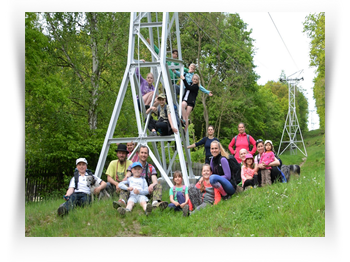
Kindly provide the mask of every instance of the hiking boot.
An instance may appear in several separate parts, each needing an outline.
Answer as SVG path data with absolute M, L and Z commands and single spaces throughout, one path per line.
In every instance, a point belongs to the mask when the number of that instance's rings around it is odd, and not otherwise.
M 183 209 L 183 216 L 185 217 L 189 216 L 189 212 L 190 214 L 189 209 L 189 205 L 185 205 Z
M 58 209 L 57 211 L 58 215 L 59 216 L 63 216 L 68 213 L 68 212 L 65 206 L 61 205 Z
M 147 217 L 148 215 L 148 214 L 152 212 L 152 205 L 153 204 L 149 203 L 146 205 L 146 208 L 145 213 Z
M 118 213 L 122 216 L 124 216 L 126 212 L 126 209 L 124 207 L 121 207 L 117 208 Z
M 118 209 L 120 207 L 126 208 L 124 207 L 126 207 L 126 203 L 125 205 L 124 201 L 120 200 L 116 201 L 113 201 L 113 208 Z
M 168 202 L 164 201 L 160 202 L 155 206 L 157 207 L 162 211 L 168 207 Z
M 237 193 L 243 192 L 243 187 L 237 185 L 236 190 Z

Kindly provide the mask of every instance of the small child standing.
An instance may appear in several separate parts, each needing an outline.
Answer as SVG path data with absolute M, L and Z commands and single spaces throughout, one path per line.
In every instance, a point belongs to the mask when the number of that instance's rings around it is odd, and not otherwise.
M 170 201 L 171 203 L 167 206 L 170 208 L 174 209 L 174 211 L 181 211 L 182 209 L 184 216 L 188 216 L 189 210 L 188 201 L 189 203 L 188 187 L 184 185 L 182 185 L 183 181 L 183 177 L 182 172 L 178 170 L 174 172 L 173 176 L 173 180 L 175 184 L 175 186 L 169 190 Z
M 266 185 L 271 185 L 271 167 L 270 167 L 267 165 L 274 161 L 275 155 L 273 145 L 271 140 L 266 140 L 264 144 L 265 150 L 260 159 L 260 163 L 264 164 L 266 166 L 264 170 L 263 168 L 261 171 L 261 185 L 262 187 Z
M 212 205 L 216 205 L 221 199 L 221 195 L 218 189 L 214 188 L 210 183 L 210 177 L 212 174 L 212 170 L 210 165 L 208 164 L 204 164 L 202 168 L 202 179 L 199 180 L 195 186 L 190 186 L 189 193 L 190 197 L 190 201 L 192 204 L 194 209 L 196 209 L 191 212 L 191 216 L 195 211 L 205 208 L 208 204 Z
M 131 165 L 132 176 L 125 181 L 119 182 L 119 188 L 130 191 L 130 195 L 127 204 L 126 208 L 120 206 L 117 210 L 121 215 L 125 215 L 126 212 L 131 212 L 135 203 L 140 203 L 140 206 L 144 209 L 146 216 L 152 211 L 152 207 L 151 203 L 146 203 L 149 201 L 146 195 L 149 195 L 148 186 L 146 180 L 141 176 L 142 170 L 142 166 L 140 162 L 136 162 Z
M 254 160 L 253 156 L 249 153 L 245 155 L 245 160 L 241 162 L 243 163 L 243 164 L 241 168 L 241 175 L 243 187 L 244 191 L 246 188 L 246 187 L 251 186 L 255 187 L 258 185 L 258 181 L 257 170 L 255 170 Z

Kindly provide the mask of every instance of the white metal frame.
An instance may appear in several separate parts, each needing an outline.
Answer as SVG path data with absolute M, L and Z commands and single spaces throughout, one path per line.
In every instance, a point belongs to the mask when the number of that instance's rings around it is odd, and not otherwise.
M 283 153 L 289 146 L 290 150 L 290 154 L 296 154 L 296 148 L 303 154 L 307 157 L 307 152 L 305 146 L 297 115 L 296 112 L 295 99 L 296 87 L 299 81 L 304 79 L 289 79 L 290 75 L 286 80 L 280 80 L 288 82 L 288 86 L 289 106 L 288 113 L 286 119 L 282 135 L 281 140 L 278 151 L 278 155 Z M 280 150 L 282 143 L 288 143 L 288 144 L 280 154 Z M 304 150 L 304 152 L 298 147 L 296 143 L 302 143 Z M 288 136 L 288 140 L 283 140 L 285 131 Z M 297 134 L 300 134 L 301 140 L 297 140 Z M 300 75 L 303 70 L 301 70 L 299 74 Z M 292 75 L 297 73 L 297 72 Z
M 188 132 L 184 133 L 180 126 L 178 133 L 170 136 L 148 136 L 147 131 L 147 127 L 150 117 L 145 114 L 145 110 L 137 79 L 135 75 L 136 67 L 150 67 L 156 79 L 155 90 L 161 81 L 168 101 L 168 105 L 172 108 L 175 97 L 175 92 L 170 80 L 169 72 L 169 68 L 178 69 L 183 74 L 184 68 L 182 59 L 178 13 L 173 13 L 171 20 L 169 13 L 163 13 L 162 22 L 158 22 L 158 15 L 156 15 L 156 21 L 152 21 L 152 15 L 148 12 L 132 12 L 130 19 L 128 54 L 127 65 L 112 114 L 103 145 L 95 172 L 98 177 L 101 177 L 102 172 L 110 145 L 116 143 L 124 143 L 132 141 L 136 142 L 137 146 L 134 150 L 129 158 L 134 154 L 140 145 L 146 145 L 149 149 L 149 155 L 162 177 L 170 187 L 174 186 L 168 176 L 171 171 L 171 167 L 174 162 L 176 155 L 178 155 L 185 185 L 189 186 L 189 177 L 194 178 L 190 153 L 187 147 L 189 145 Z M 135 114 L 138 131 L 138 137 L 118 138 L 113 138 L 117 122 L 129 83 L 131 88 Z M 141 41 L 145 45 L 152 56 L 152 62 L 141 63 L 134 58 L 136 40 Z M 173 26 L 175 26 L 175 32 L 177 41 L 178 59 L 166 58 L 167 43 Z M 159 49 L 159 55 L 154 51 L 153 38 L 153 27 L 162 28 L 161 37 L 161 43 Z M 164 143 L 168 141 L 175 141 L 176 145 L 176 149 L 171 158 L 169 153 L 169 164 L 166 160 Z M 178 112 L 181 119 L 181 99 L 183 95 L 183 83 L 181 81 Z M 150 45 L 141 32 L 141 28 L 148 28 Z M 172 66 L 168 67 L 166 60 L 179 63 L 179 66 Z M 171 115 L 172 123 L 177 124 L 174 110 L 171 110 Z M 141 117 L 137 102 L 137 94 L 141 105 Z M 161 143 L 161 155 L 157 149 L 157 142 Z M 186 164 L 183 148 L 185 149 L 188 167 Z M 147 145 L 150 141 L 152 144 L 153 150 Z M 151 104 L 153 104 L 156 92 L 155 91 Z M 146 118 L 145 124 L 142 120 Z M 147 22 L 143 21 L 147 18 Z

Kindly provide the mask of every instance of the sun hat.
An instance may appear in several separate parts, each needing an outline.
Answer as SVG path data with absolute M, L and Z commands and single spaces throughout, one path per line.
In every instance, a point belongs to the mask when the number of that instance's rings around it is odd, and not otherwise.
M 254 159 L 253 155 L 249 153 L 245 155 L 245 161 L 250 158 L 253 159 Z
M 140 162 L 134 162 L 131 167 L 132 168 L 134 168 L 138 166 L 142 168 L 142 166 Z
M 265 146 L 267 144 L 265 143 L 270 143 L 272 146 L 273 144 L 271 140 L 266 140 L 264 143 Z
M 127 150 L 127 149 L 126 145 L 123 144 L 119 144 L 117 149 L 115 150 L 116 152 L 120 151 L 129 153 Z
M 85 162 L 83 163 L 88 164 L 87 160 L 84 158 L 78 158 L 76 161 L 76 165 L 81 162 Z

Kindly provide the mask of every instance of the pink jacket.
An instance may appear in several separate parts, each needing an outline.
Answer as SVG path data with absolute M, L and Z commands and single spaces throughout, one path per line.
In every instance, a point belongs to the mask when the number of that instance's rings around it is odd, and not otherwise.
M 243 165 L 242 164 L 241 171 L 242 185 L 244 185 L 244 184 L 247 179 L 252 179 L 254 175 L 254 169 L 249 168 Z
M 240 132 L 237 136 L 237 138 L 236 147 L 234 151 L 233 147 L 235 143 L 235 137 L 232 139 L 228 147 L 232 155 L 234 155 L 239 164 L 240 163 L 242 162 L 240 158 L 239 157 L 239 151 L 243 148 L 245 148 L 250 154 L 254 155 L 254 154 L 256 151 L 256 142 L 251 135 L 250 137 L 249 135 L 249 140 L 251 145 L 253 145 L 252 151 L 249 151 L 249 148 L 247 139 L 247 135 L 246 133 L 240 134 Z

